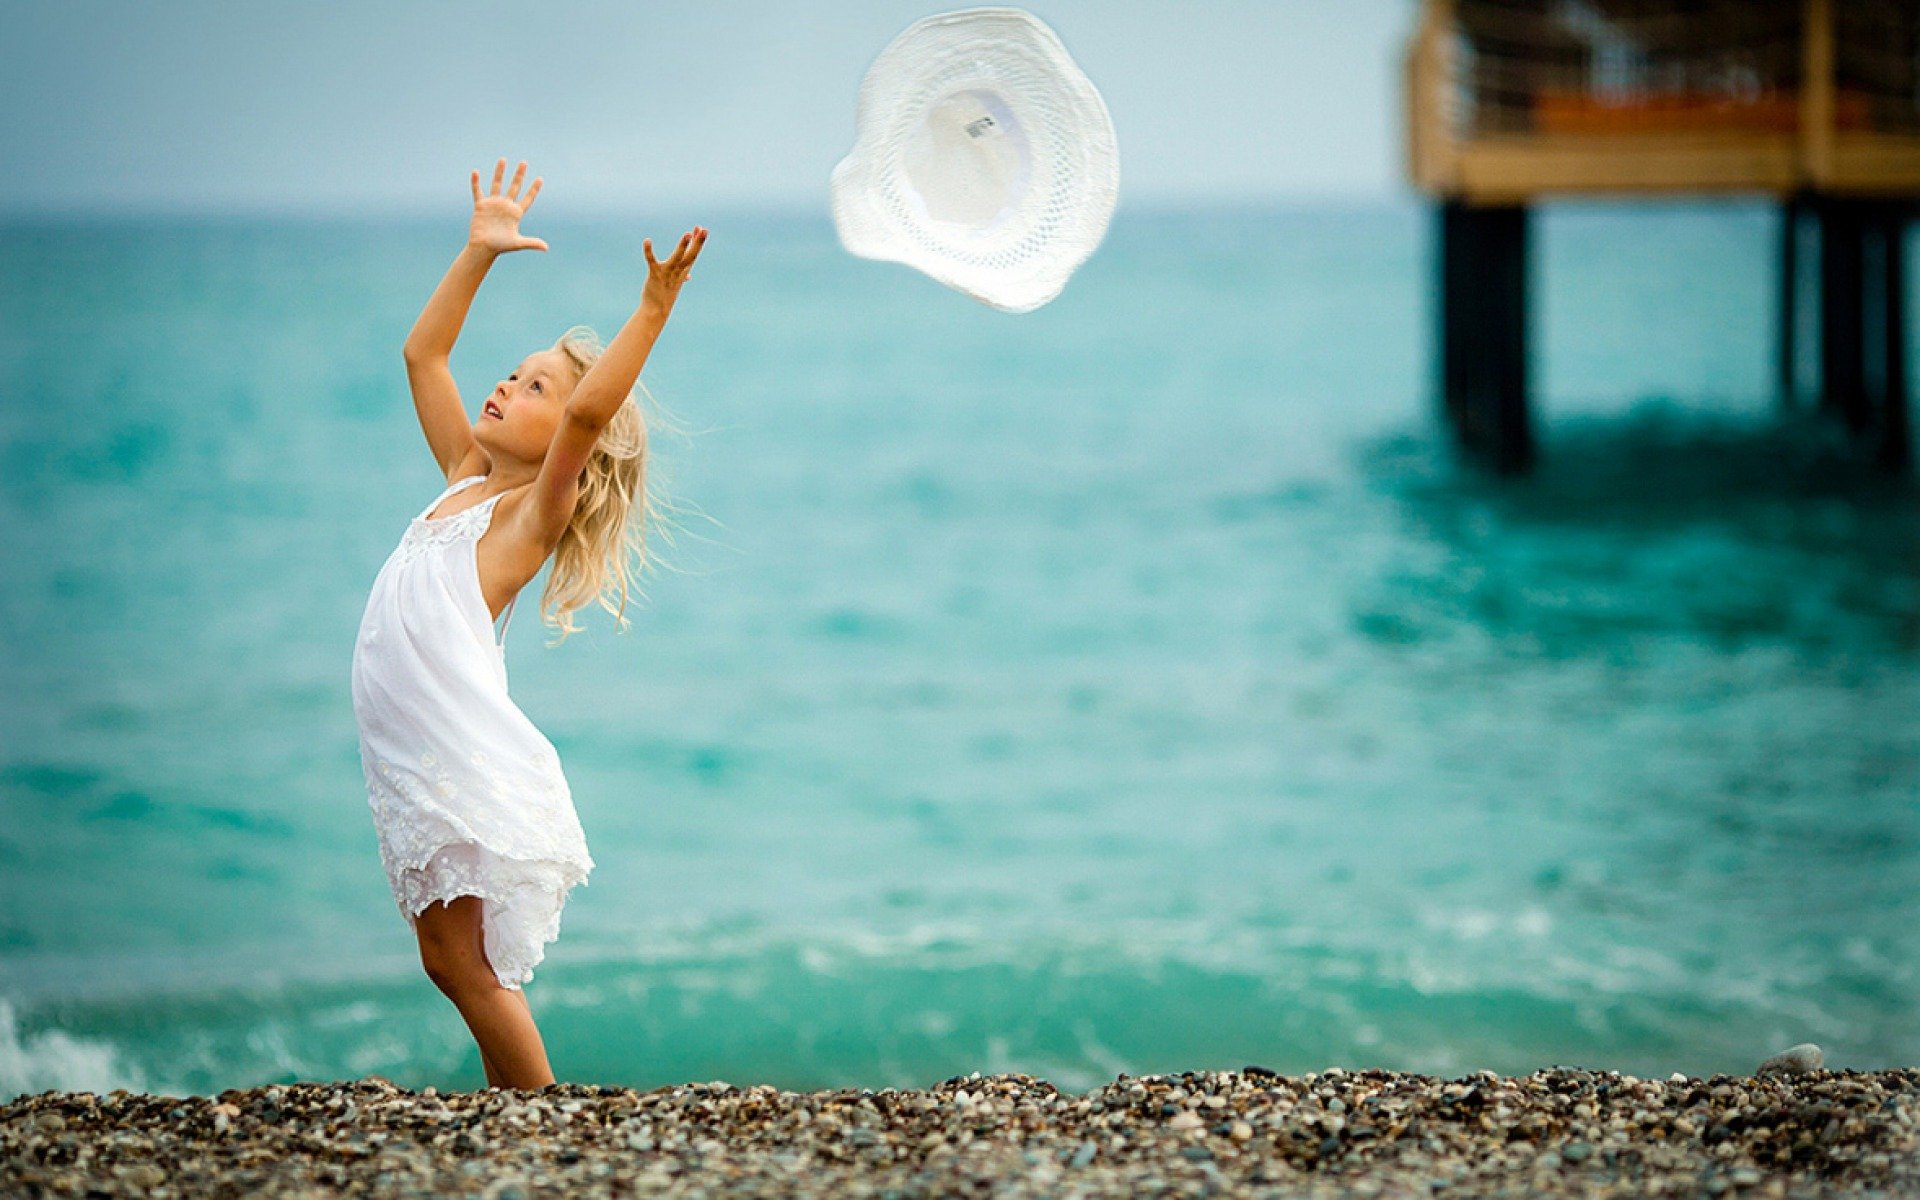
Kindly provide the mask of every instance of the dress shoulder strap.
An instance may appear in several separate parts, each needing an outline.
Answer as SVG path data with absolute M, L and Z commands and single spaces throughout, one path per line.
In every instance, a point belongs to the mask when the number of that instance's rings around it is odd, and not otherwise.
M 503 612 L 503 620 L 500 631 L 500 640 L 504 644 L 507 629 L 510 624 L 515 605 L 519 596 L 516 594 L 508 603 Z

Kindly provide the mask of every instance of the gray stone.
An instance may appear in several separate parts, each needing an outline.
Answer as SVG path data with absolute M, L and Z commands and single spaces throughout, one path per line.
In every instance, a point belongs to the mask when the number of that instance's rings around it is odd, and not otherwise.
M 1819 1046 L 1812 1043 L 1801 1043 L 1763 1062 L 1756 1071 L 1756 1075 L 1767 1074 L 1791 1074 L 1817 1071 L 1823 1068 L 1823 1054 Z

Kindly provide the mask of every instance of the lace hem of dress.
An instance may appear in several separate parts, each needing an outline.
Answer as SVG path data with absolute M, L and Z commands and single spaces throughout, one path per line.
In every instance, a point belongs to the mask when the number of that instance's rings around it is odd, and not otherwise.
M 576 861 L 590 869 L 593 864 L 566 785 L 553 756 L 543 749 L 537 759 L 546 769 L 514 781 L 505 780 L 479 750 L 472 753 L 472 767 L 462 782 L 474 785 L 480 802 L 453 809 L 452 803 L 463 791 L 434 754 L 422 754 L 418 770 L 406 770 L 382 758 L 367 777 L 369 801 L 391 869 L 397 866 L 419 867 L 447 841 L 477 839 L 509 857 Z M 431 789 L 422 785 L 422 774 L 433 781 Z
M 520 804 L 480 803 L 458 813 L 441 801 L 459 794 L 444 777 L 436 781 L 435 796 L 411 773 L 382 760 L 368 778 L 368 795 L 377 831 L 381 858 L 397 902 L 410 923 L 430 904 L 467 894 L 483 898 L 483 937 L 488 959 L 503 987 L 516 988 L 527 981 L 558 933 L 561 911 L 571 887 L 584 882 L 595 867 L 563 782 L 555 780 L 524 795 Z M 424 754 L 423 767 L 434 772 L 440 765 L 433 754 Z M 484 756 L 475 753 L 475 765 L 485 768 Z
M 476 840 L 463 840 L 446 843 L 422 866 L 400 868 L 393 877 L 396 899 L 411 925 L 429 905 L 468 895 L 481 897 L 483 948 L 497 979 L 504 988 L 517 989 L 532 979 L 534 969 L 545 957 L 546 947 L 558 938 L 563 910 L 570 890 L 588 882 L 589 869 L 571 861 L 511 859 L 498 854 Z

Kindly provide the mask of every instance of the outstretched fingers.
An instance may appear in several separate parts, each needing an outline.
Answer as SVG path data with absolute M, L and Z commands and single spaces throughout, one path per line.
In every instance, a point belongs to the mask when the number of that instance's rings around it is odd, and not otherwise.
M 531 206 L 542 186 L 543 181 L 541 177 L 535 177 L 531 185 L 520 203 L 520 210 L 523 216 Z
M 506 159 L 502 157 L 497 161 L 490 190 L 488 195 L 499 195 L 506 163 Z
M 704 244 L 707 232 L 703 227 L 697 226 L 681 238 L 673 254 L 666 263 L 666 267 L 684 274 L 692 265 Z
M 696 226 L 694 231 L 689 235 L 692 239 L 690 249 L 682 266 L 684 270 L 690 268 L 698 256 L 706 241 L 708 230 L 704 227 Z
M 473 197 L 476 204 L 481 200 L 481 195 L 479 183 L 479 173 L 478 169 L 474 169 L 471 173 L 471 185 Z
M 672 254 L 663 262 L 656 257 L 650 237 L 643 239 L 643 251 L 651 273 L 658 275 L 669 282 L 675 282 L 684 277 L 695 260 L 704 244 L 707 232 L 703 227 L 698 226 L 681 237 Z
M 526 161 L 521 159 L 505 194 L 508 200 L 518 200 L 518 193 L 524 179 L 527 167 Z

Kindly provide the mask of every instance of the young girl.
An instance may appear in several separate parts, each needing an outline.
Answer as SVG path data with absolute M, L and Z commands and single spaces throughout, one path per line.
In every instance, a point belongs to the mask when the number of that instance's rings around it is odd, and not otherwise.
M 493 389 L 470 424 L 447 361 L 474 294 L 498 254 L 548 245 L 520 234 L 518 223 L 543 185 L 537 177 L 521 198 L 524 160 L 502 195 L 503 158 L 484 196 L 475 170 L 470 239 L 425 307 L 403 348 L 414 404 L 430 448 L 449 485 L 412 523 L 374 581 L 353 654 L 352 690 L 367 786 L 384 868 L 401 911 L 415 930 L 426 975 L 455 1005 L 477 1041 L 489 1085 L 533 1090 L 555 1081 L 522 988 L 556 936 L 567 893 L 594 869 L 555 749 L 509 697 L 503 646 L 491 626 L 551 556 L 555 564 L 541 604 L 557 608 L 563 638 L 574 630 L 568 614 L 617 585 L 625 608 L 627 523 L 644 526 L 652 511 L 645 490 L 645 426 L 631 393 L 708 233 L 696 225 L 663 263 L 644 239 L 648 276 L 636 311 L 604 350 L 584 326 L 526 357 Z

